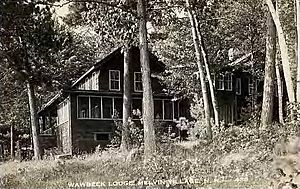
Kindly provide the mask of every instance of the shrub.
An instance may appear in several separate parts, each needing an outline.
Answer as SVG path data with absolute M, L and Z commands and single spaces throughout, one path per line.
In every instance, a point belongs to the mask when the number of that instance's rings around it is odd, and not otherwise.
M 129 120 L 129 129 L 130 145 L 133 147 L 140 147 L 143 141 L 143 129 L 140 120 L 135 120 L 133 121 L 130 117 Z M 110 146 L 115 147 L 119 147 L 121 144 L 122 131 L 123 123 L 118 119 L 118 113 L 116 113 L 113 118 L 114 118 L 114 131 Z M 141 115 L 138 115 L 140 119 L 141 119 Z M 134 112 L 136 112 L 135 110 Z

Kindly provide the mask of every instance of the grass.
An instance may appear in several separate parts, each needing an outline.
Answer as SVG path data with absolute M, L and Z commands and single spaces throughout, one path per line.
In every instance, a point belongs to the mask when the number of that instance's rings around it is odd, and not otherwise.
M 237 170 L 233 167 L 229 170 L 232 174 L 228 174 L 224 178 L 207 169 L 207 165 L 201 163 L 200 160 L 192 156 L 188 159 L 180 157 L 164 156 L 157 156 L 151 161 L 144 165 L 140 158 L 130 161 L 126 161 L 128 154 L 122 153 L 116 150 L 112 150 L 97 154 L 88 155 L 83 159 L 75 158 L 63 161 L 45 160 L 39 161 L 17 162 L 6 162 L 0 166 L 1 173 L 3 170 L 2 181 L 3 187 L 12 188 L 66 188 L 69 183 L 92 182 L 102 182 L 106 183 L 120 181 L 135 181 L 136 183 L 140 180 L 150 181 L 175 179 L 180 180 L 190 178 L 199 179 L 199 184 L 194 184 L 193 187 L 212 188 L 236 188 L 239 186 L 254 188 L 265 188 L 268 184 L 267 180 L 257 178 L 250 180 L 246 180 L 234 178 Z M 231 165 L 223 165 L 220 163 L 216 163 L 215 170 L 220 170 L 222 166 L 229 167 Z
M 107 184 L 119 181 L 131 181 L 137 183 L 140 181 L 164 181 L 173 180 L 180 181 L 186 179 L 197 179 L 197 184 L 193 184 L 182 188 L 268 188 L 272 180 L 273 176 L 272 162 L 274 158 L 273 151 L 273 147 L 280 138 L 280 133 L 277 135 L 271 132 L 265 131 L 259 134 L 255 133 L 257 131 L 238 128 L 231 128 L 215 136 L 214 141 L 208 144 L 204 141 L 190 142 L 168 143 L 159 146 L 158 150 L 158 154 L 146 163 L 144 163 L 141 151 L 136 150 L 128 153 L 121 152 L 117 149 L 108 149 L 101 152 L 73 158 L 69 160 L 48 160 L 21 162 L 6 162 L 0 165 L 0 188 L 67 188 L 69 183 L 103 182 Z M 119 187 L 108 187 L 111 188 L 124 188 L 124 186 Z M 177 185 L 170 188 L 181 188 Z M 130 187 L 133 188 L 143 188 L 141 187 Z

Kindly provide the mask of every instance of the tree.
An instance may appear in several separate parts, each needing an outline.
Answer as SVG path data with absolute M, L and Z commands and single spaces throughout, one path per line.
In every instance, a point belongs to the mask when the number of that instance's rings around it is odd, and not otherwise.
M 296 18 L 297 24 L 296 22 L 297 28 L 297 88 L 296 92 L 297 102 L 300 102 L 300 0 L 299 0 L 294 1 L 296 2 Z
M 142 75 L 143 97 L 143 115 L 144 137 L 144 152 L 145 160 L 149 159 L 156 151 L 155 139 L 154 116 L 154 107 L 151 80 L 150 61 L 149 57 L 147 37 L 147 30 L 146 26 L 147 18 L 146 7 L 147 5 L 145 0 L 138 0 L 138 6 L 137 11 L 138 9 L 139 25 L 139 38 L 140 58 Z
M 74 0 L 75 3 L 71 5 L 72 12 L 68 15 L 65 21 L 69 26 L 77 28 L 82 27 L 86 27 L 95 34 L 94 36 L 97 40 L 98 46 L 102 46 L 110 50 L 117 46 L 123 46 L 124 61 L 124 82 L 123 89 L 124 87 L 123 100 L 123 118 L 121 140 L 121 144 L 120 146 L 122 150 L 127 150 L 130 148 L 129 143 L 129 124 L 128 120 L 131 114 L 131 97 L 129 68 L 131 60 L 131 46 L 137 43 L 137 35 L 136 31 L 138 27 L 136 19 L 136 3 L 132 1 L 124 1 L 120 2 L 116 1 L 112 1 L 108 2 L 104 1 L 95 1 L 89 2 L 88 0 L 76 2 L 76 0 Z M 82 14 L 84 12 L 87 14 Z
M 261 125 L 264 127 L 272 123 L 273 116 L 273 112 L 274 85 L 275 75 L 276 43 L 276 30 L 274 22 L 270 13 L 267 20 L 268 32 L 266 40 L 266 51 L 265 70 L 263 100 L 261 116 Z
M 124 57 L 124 70 L 123 77 L 124 81 L 123 88 L 123 118 L 121 142 L 121 149 L 123 150 L 127 150 L 130 148 L 129 143 L 130 145 L 129 137 L 130 133 L 129 132 L 129 119 L 131 112 L 131 98 L 130 75 L 130 71 L 129 71 L 131 59 L 131 50 L 129 46 L 130 45 L 125 45 L 123 49 Z
M 15 158 L 14 157 L 14 128 L 12 124 L 10 127 L 10 144 L 11 150 L 10 148 L 11 154 L 11 159 Z
M 27 86 L 28 97 L 30 113 L 30 117 L 32 130 L 32 135 L 34 151 L 34 155 L 35 159 L 41 159 L 41 152 L 39 140 L 38 135 L 39 129 L 37 113 L 36 104 L 36 98 L 34 90 L 34 85 L 33 85 L 31 80 L 27 80 L 26 86 Z
M 136 2 L 130 1 L 113 1 L 109 2 L 101 1 L 97 1 L 89 2 L 88 0 L 76 3 L 73 7 L 73 13 L 72 19 L 66 22 L 71 24 L 78 23 L 82 26 L 86 25 L 100 34 L 100 35 L 105 42 L 112 44 L 112 42 L 115 46 L 130 42 L 129 46 L 136 43 L 137 39 L 135 30 L 139 27 L 139 34 L 140 58 L 142 75 L 143 91 L 143 118 L 144 132 L 145 154 L 146 159 L 155 152 L 155 146 L 154 117 L 153 97 L 151 84 L 149 54 L 148 49 L 147 32 L 146 25 L 147 19 L 146 7 L 147 5 L 145 1 L 138 1 L 137 11 L 138 13 L 138 26 L 136 23 Z M 88 12 L 84 16 L 80 12 Z M 128 105 L 126 101 L 125 102 L 124 107 Z M 127 118 L 128 114 L 123 112 Z M 122 137 L 124 142 L 126 137 Z M 126 121 L 126 117 L 122 120 Z M 122 123 L 126 126 L 126 122 Z M 128 132 L 127 131 L 122 133 L 124 134 Z M 116 23 L 115 20 L 119 20 Z
M 285 38 L 283 29 L 280 22 L 278 14 L 276 11 L 272 2 L 272 0 L 266 0 L 269 10 L 271 14 L 276 27 L 279 43 L 280 50 L 281 54 L 283 69 L 285 81 L 286 84 L 289 101 L 290 102 L 292 103 L 295 102 L 295 97 L 294 86 L 292 80 L 290 65 L 289 61 L 288 50 Z
M 253 79 L 262 78 L 263 72 L 263 63 L 265 47 L 265 33 L 266 23 L 265 14 L 266 10 L 264 4 L 259 0 L 248 1 L 240 0 L 228 0 L 224 1 L 212 0 L 206 1 L 190 1 L 193 6 L 194 12 L 197 19 L 202 38 L 209 68 L 211 73 L 218 75 L 219 71 L 225 67 L 231 62 L 228 59 L 228 49 L 234 47 L 240 51 L 239 57 L 252 52 L 254 55 L 252 60 L 253 66 L 245 67 L 236 67 L 233 69 L 242 69 L 254 76 Z M 163 14 L 151 22 L 156 31 L 160 31 L 159 35 L 150 35 L 151 42 L 159 54 L 162 60 L 170 67 L 168 71 L 172 73 L 165 80 L 169 85 L 173 93 L 178 97 L 187 96 L 191 98 L 195 94 L 202 93 L 199 77 L 195 77 L 198 73 L 198 67 L 196 63 L 196 56 L 191 56 L 195 51 L 193 42 L 188 14 L 181 9 L 185 3 L 176 1 L 174 4 L 167 4 L 164 8 L 160 8 L 156 11 L 150 9 L 150 13 L 157 15 Z M 204 63 L 202 52 L 200 47 L 201 61 Z
M 39 130 L 38 125 L 36 96 L 35 94 L 36 86 L 42 84 L 50 84 L 51 79 L 49 79 L 53 74 L 55 63 L 55 53 L 61 46 L 63 39 L 58 33 L 55 27 L 55 22 L 52 18 L 49 5 L 42 8 L 34 2 L 30 2 L 24 1 L 20 2 L 5 0 L 0 3 L 1 17 L 2 21 L 0 26 L 1 36 L 0 47 L 2 60 L 10 66 L 7 67 L 13 69 L 17 79 L 25 83 L 27 90 L 29 106 L 34 153 L 34 157 L 37 159 L 41 159 L 41 153 L 39 145 L 38 134 Z
M 205 70 L 206 70 L 206 74 L 208 81 L 210 93 L 212 105 L 214 113 L 214 118 L 216 127 L 217 126 L 219 126 L 219 116 L 217 100 L 215 95 L 215 91 L 209 68 L 207 55 L 206 50 L 204 44 L 203 38 L 201 34 L 199 25 L 196 16 L 194 16 L 195 21 L 196 25 L 196 30 L 199 41 L 199 43 L 201 51 L 204 64 Z
M 191 24 L 191 28 L 193 37 L 194 44 L 196 57 L 197 58 L 197 62 L 199 74 L 201 86 L 203 99 L 204 104 L 205 118 L 207 136 L 210 141 L 212 138 L 212 133 L 210 119 L 210 111 L 209 104 L 207 87 L 206 85 L 204 72 L 203 67 L 201 60 L 200 40 L 197 34 L 196 24 L 195 19 L 195 15 L 191 9 L 190 5 L 189 0 L 186 0 L 187 8 Z
M 14 76 L 12 68 L 9 68 L 6 62 L 2 62 L 0 66 L 0 89 L 1 87 L 0 94 L 1 101 L 0 108 L 0 129 L 2 133 L 10 132 L 11 133 L 10 140 L 11 147 L 14 147 L 15 140 L 18 140 L 20 135 L 22 136 L 24 133 L 28 133 L 29 122 L 28 115 L 28 98 L 26 98 L 26 91 L 20 82 L 18 82 Z M 14 153 L 14 148 L 11 148 L 11 155 L 15 154 Z M 9 140 L 4 137 L 3 140 L 5 140 L 8 144 Z M 13 128 L 13 133 L 11 130 Z M 10 126 L 10 130 L 9 132 L 9 128 Z
M 283 89 L 281 76 L 280 71 L 279 57 L 277 55 L 276 58 L 275 69 L 277 85 L 278 97 L 278 111 L 279 119 L 279 123 L 283 124 L 284 123 L 283 110 L 283 95 L 282 93 Z

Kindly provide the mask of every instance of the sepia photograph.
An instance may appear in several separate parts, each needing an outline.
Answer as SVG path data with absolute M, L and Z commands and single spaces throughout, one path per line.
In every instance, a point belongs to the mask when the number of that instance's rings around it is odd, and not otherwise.
M 0 189 L 293 189 L 300 188 L 300 0 L 0 0 Z

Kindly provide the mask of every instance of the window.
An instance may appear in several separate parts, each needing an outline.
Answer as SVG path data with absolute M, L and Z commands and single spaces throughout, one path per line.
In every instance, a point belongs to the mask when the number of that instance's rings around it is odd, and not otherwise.
M 228 91 L 232 91 L 232 73 L 227 73 L 225 74 L 224 87 L 227 92 Z
M 94 135 L 94 139 L 97 141 L 106 141 L 110 140 L 110 134 L 108 133 L 95 133 Z
M 136 109 L 135 110 L 139 109 L 141 112 L 142 108 L 142 99 L 133 99 L 132 102 L 132 109 Z
M 155 119 L 163 119 L 163 107 L 162 100 L 154 100 L 154 113 Z
M 154 100 L 154 113 L 155 119 L 169 120 L 173 120 L 174 118 L 175 111 L 175 107 L 173 103 L 173 101 L 169 100 Z M 176 108 L 177 113 L 176 114 L 178 117 L 178 105 Z
M 251 95 L 253 94 L 254 90 L 254 85 L 251 78 L 248 78 L 248 94 Z
M 113 114 L 113 99 L 111 98 L 102 98 L 103 118 L 112 118 Z
M 123 99 L 121 98 L 114 98 L 114 118 L 122 118 L 123 112 Z
M 221 74 L 218 79 L 217 84 L 217 90 L 224 90 L 224 76 L 225 75 Z
M 89 97 L 78 97 L 78 117 L 81 118 L 89 118 Z
M 169 100 L 165 100 L 163 101 L 164 105 L 164 119 L 171 120 L 173 120 L 173 102 Z
M 263 82 L 262 82 L 258 79 L 256 79 L 255 92 L 256 94 L 260 94 L 263 90 Z
M 99 97 L 91 97 L 91 118 L 101 118 L 101 98 Z
M 79 96 L 77 101 L 78 113 L 78 118 L 93 119 L 115 119 L 122 118 L 123 108 L 123 99 L 120 97 L 111 97 L 83 96 Z
M 142 99 L 133 99 L 132 102 L 132 118 L 135 119 L 139 119 L 142 115 Z
M 235 90 L 237 95 L 241 95 L 241 78 L 236 78 L 236 85 Z
M 175 101 L 173 102 L 174 104 L 174 118 L 177 119 L 179 118 L 179 108 L 180 110 L 179 105 L 179 101 Z
M 120 89 L 120 71 L 118 70 L 109 70 L 109 86 L 110 90 L 112 90 L 119 91 Z
M 142 84 L 142 76 L 141 72 L 134 72 L 134 91 L 137 92 L 141 92 L 143 91 Z

